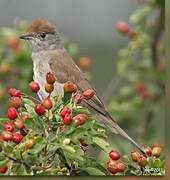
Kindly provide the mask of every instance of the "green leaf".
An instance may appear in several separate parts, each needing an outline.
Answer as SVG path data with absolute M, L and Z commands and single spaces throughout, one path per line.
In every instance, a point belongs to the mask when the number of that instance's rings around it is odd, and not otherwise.
M 27 111 L 28 112 L 30 117 L 34 117 L 36 115 L 33 107 L 27 104 L 25 104 L 25 107 Z
M 95 144 L 102 148 L 105 152 L 108 152 L 109 148 L 108 150 L 109 144 L 110 143 L 108 143 L 102 138 L 95 136 L 97 137 L 93 137 L 92 140 Z
M 105 176 L 105 173 L 104 173 L 98 169 L 94 167 L 88 167 L 86 168 L 81 168 L 82 170 L 87 172 L 89 175 L 98 176 Z
M 10 161 L 8 160 L 4 160 L 0 161 L 0 167 L 4 166 Z
M 164 161 L 162 161 L 159 159 L 155 159 L 153 163 L 153 167 L 156 168 L 162 168 L 164 165 Z
M 44 137 L 38 137 L 34 140 L 36 140 L 36 142 L 33 148 L 29 150 L 29 153 L 32 154 L 38 154 L 46 145 L 46 141 L 42 138 Z
M 72 109 L 72 111 L 74 115 L 79 114 L 88 114 L 89 112 L 90 111 L 86 108 L 84 108 L 80 106 L 81 107 L 76 107 Z
M 17 164 L 14 171 L 17 175 L 28 175 L 24 165 L 22 164 Z
M 64 95 L 62 99 L 64 105 L 69 103 L 70 101 L 70 99 L 72 95 L 71 93 L 64 93 Z
M 24 104 L 27 104 L 32 107 L 34 106 L 33 100 L 32 102 L 30 99 L 24 98 L 22 99 Z
M 71 153 L 75 153 L 76 151 L 72 146 L 68 145 L 65 145 L 61 147 L 62 149 L 66 151 Z

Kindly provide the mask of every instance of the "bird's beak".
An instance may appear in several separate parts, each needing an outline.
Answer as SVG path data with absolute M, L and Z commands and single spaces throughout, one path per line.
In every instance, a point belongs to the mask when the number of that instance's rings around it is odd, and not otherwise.
M 33 39 L 33 35 L 31 34 L 26 34 L 22 35 L 18 38 L 25 40 L 29 40 Z

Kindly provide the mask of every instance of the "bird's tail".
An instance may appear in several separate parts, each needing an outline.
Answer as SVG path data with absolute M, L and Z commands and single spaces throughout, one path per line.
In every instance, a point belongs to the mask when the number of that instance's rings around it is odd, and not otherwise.
M 109 114 L 106 116 L 104 116 L 105 120 L 106 124 L 105 122 L 106 126 L 108 126 L 110 128 L 113 133 L 118 134 L 119 134 L 128 140 L 134 145 L 144 154 L 145 154 L 144 150 L 127 134 L 113 119 Z

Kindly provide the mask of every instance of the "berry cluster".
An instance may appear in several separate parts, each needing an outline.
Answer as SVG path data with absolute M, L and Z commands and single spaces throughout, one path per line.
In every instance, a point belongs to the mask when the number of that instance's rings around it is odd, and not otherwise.
M 122 173 L 124 172 L 126 168 L 125 163 L 124 163 L 120 161 L 121 155 L 118 151 L 112 150 L 111 152 L 110 150 L 109 156 L 110 158 L 108 162 L 107 163 L 107 168 L 108 170 L 111 174 Z
M 130 27 L 128 23 L 122 21 L 122 22 L 117 23 L 116 28 L 119 33 L 125 36 L 129 36 L 127 37 L 132 38 L 136 37 L 137 33 L 131 28 L 133 27 Z
M 144 167 L 148 164 L 148 160 L 147 157 L 151 157 L 151 156 L 155 158 L 159 158 L 161 154 L 162 150 L 162 146 L 158 145 L 153 145 L 151 149 L 151 147 L 145 147 L 144 150 L 146 154 L 147 155 L 142 155 L 138 152 L 136 151 L 132 151 L 131 153 L 131 157 L 134 162 L 137 162 L 140 167 Z

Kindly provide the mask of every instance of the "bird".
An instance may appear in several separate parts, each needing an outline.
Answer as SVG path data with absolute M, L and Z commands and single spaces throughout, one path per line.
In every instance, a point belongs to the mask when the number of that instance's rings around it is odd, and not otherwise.
M 38 97 L 42 100 L 48 96 L 44 89 L 45 80 L 46 74 L 50 72 L 54 75 L 57 80 L 54 85 L 54 91 L 52 92 L 52 96 L 59 95 L 63 96 L 64 92 L 63 91 L 63 84 L 69 81 L 75 84 L 80 92 L 83 92 L 88 89 L 93 89 L 95 93 L 93 97 L 89 100 L 83 100 L 81 105 L 86 107 L 96 113 L 100 118 L 102 123 L 112 131 L 112 133 L 118 134 L 122 136 L 129 141 L 144 154 L 145 154 L 144 150 L 125 132 L 111 116 L 108 112 L 102 100 L 99 96 L 94 88 L 85 77 L 83 73 L 76 64 L 65 48 L 64 45 L 64 41 L 54 24 L 47 20 L 43 18 L 34 19 L 28 28 L 26 33 L 21 35 L 20 39 L 26 40 L 30 46 L 32 50 L 33 72 L 33 78 L 35 82 L 39 83 L 40 89 L 38 93 Z

